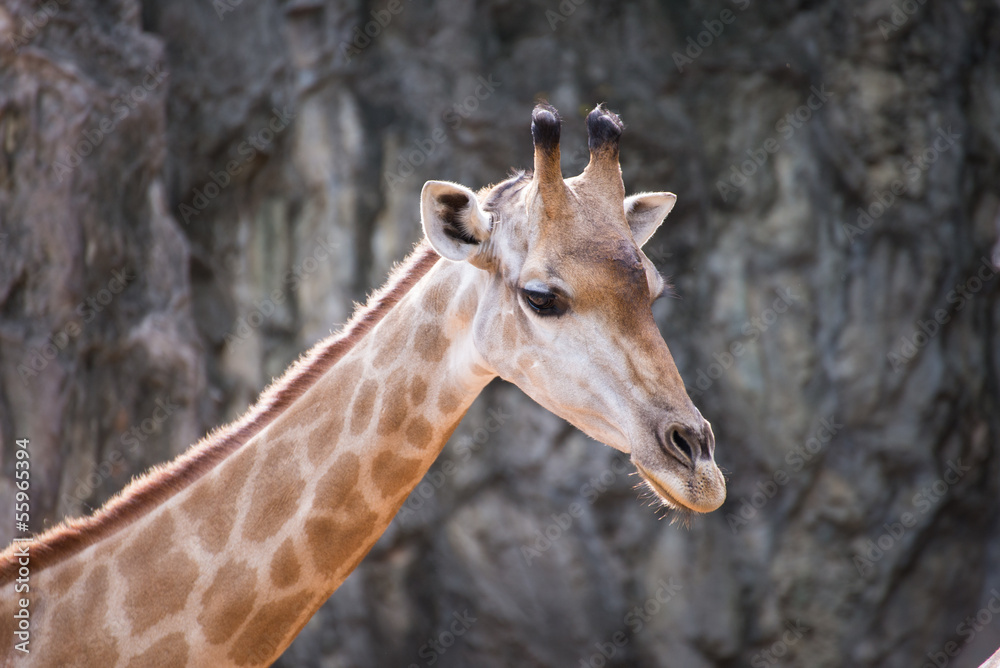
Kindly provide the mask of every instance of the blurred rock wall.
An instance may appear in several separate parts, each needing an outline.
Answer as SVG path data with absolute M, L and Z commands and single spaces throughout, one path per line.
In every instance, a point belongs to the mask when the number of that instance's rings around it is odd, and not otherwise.
M 563 172 L 574 175 L 586 164 L 584 113 L 601 100 L 624 117 L 622 164 L 628 191 L 671 189 L 679 204 L 645 250 L 677 287 L 678 298 L 658 301 L 655 313 L 695 402 L 715 427 L 718 460 L 730 477 L 728 503 L 687 530 L 664 522 L 639 497 L 629 464 L 500 382 L 487 387 L 430 473 L 370 556 L 303 631 L 279 666 L 863 666 L 976 665 L 1000 644 L 1000 563 L 999 362 L 1000 160 L 1000 3 L 990 2 L 560 2 L 323 3 L 318 1 L 8 2 L 0 10 L 0 244 L 0 516 L 13 516 L 13 439 L 31 437 L 35 530 L 97 506 L 148 465 L 176 455 L 214 425 L 233 419 L 301 351 L 333 329 L 419 238 L 418 194 L 426 179 L 449 179 L 477 188 L 531 163 L 529 112 L 542 97 L 563 111 Z M 13 537 L 13 523 L 0 522 L 0 540 Z

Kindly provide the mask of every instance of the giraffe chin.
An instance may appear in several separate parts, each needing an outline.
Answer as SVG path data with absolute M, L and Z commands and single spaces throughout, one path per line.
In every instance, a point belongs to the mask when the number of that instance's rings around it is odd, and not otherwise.
M 684 511 L 701 514 L 713 511 L 720 507 L 725 498 L 725 493 L 714 495 L 701 504 L 691 499 L 683 499 L 679 494 L 672 492 L 669 486 L 659 480 L 639 463 L 633 459 L 633 463 L 649 488 L 658 496 L 665 506 L 673 510 Z
M 638 463 L 633 462 L 648 488 L 656 494 L 664 504 L 667 507 L 674 510 L 693 510 L 689 506 L 678 499 L 668 491 L 666 487 L 655 480 L 655 478 Z

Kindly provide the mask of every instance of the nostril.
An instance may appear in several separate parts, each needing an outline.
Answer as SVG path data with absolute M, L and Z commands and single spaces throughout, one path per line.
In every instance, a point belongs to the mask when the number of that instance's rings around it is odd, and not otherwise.
M 693 450 L 687 439 L 681 434 L 679 430 L 675 428 L 671 433 L 671 441 L 676 448 L 687 457 L 689 461 L 693 462 L 695 458 L 694 455 Z
M 661 451 L 665 456 L 670 457 L 693 469 L 697 467 L 698 460 L 706 457 L 706 446 L 699 434 L 680 424 L 674 423 L 662 431 L 658 432 L 658 444 Z M 711 459 L 710 454 L 706 458 Z

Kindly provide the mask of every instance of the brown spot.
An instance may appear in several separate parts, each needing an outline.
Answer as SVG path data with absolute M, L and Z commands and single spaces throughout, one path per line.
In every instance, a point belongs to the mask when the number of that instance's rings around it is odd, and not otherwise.
M 318 401 L 303 400 L 293 403 L 275 422 L 275 427 L 282 432 L 287 431 L 294 427 L 318 424 L 327 414 L 327 409 L 322 400 Z M 314 395 L 311 399 L 318 399 Z
M 182 510 L 194 525 L 196 534 L 205 548 L 212 553 L 218 553 L 226 546 L 239 512 L 238 503 L 240 494 L 252 468 L 255 455 L 249 447 L 232 455 L 219 465 L 216 471 L 205 476 L 189 488 L 189 496 L 181 505 Z
M 199 570 L 197 563 L 187 555 L 181 546 L 175 544 L 176 524 L 170 512 L 162 512 L 125 547 L 118 558 L 118 569 L 128 586 L 124 602 L 125 613 L 131 619 L 134 633 L 141 633 L 168 616 L 175 614 L 183 609 L 194 586 Z
M 452 296 L 450 284 L 444 283 L 438 283 L 428 287 L 423 298 L 423 305 L 426 310 L 435 314 L 443 314 L 447 308 Z
M 353 393 L 363 370 L 363 360 L 354 360 L 330 371 L 329 378 L 323 378 L 317 388 L 321 388 L 319 392 L 319 404 L 323 412 L 342 414 L 347 412 Z
M 330 516 L 311 517 L 306 524 L 306 533 L 311 554 L 317 570 L 328 576 L 333 576 L 343 567 L 348 558 L 363 548 L 370 549 L 378 535 L 376 524 L 377 514 L 371 511 L 361 502 L 366 511 L 340 521 Z
M 0 617 L 0 656 L 6 656 L 10 657 L 14 655 L 14 634 L 17 630 L 17 621 L 13 616 L 10 611 L 5 611 Z
M 312 596 L 310 591 L 305 590 L 268 603 L 257 611 L 234 643 L 227 656 L 238 666 L 264 664 L 269 664 L 288 643 L 292 631 L 297 625 L 299 618 L 307 612 L 307 608 Z
M 433 434 L 433 429 L 430 423 L 423 417 L 417 415 L 409 424 L 406 430 L 406 436 L 407 442 L 419 448 L 424 448 L 431 442 L 431 438 Z
M 396 433 L 402 426 L 407 414 L 408 407 L 407 403 L 406 374 L 402 371 L 396 373 L 392 380 L 388 383 L 387 390 L 381 402 L 380 418 L 376 433 L 381 436 L 386 436 Z
M 40 665 L 78 665 L 81 656 L 86 656 L 89 661 L 115 662 L 118 658 L 117 641 L 103 624 L 108 611 L 107 594 L 109 583 L 109 566 L 102 564 L 93 569 L 85 580 L 82 591 L 70 600 L 52 610 L 53 616 L 49 623 L 52 629 L 57 629 L 59 636 L 65 642 L 41 644 Z
M 48 623 L 49 627 L 59 640 L 31 646 L 32 651 L 38 651 L 37 665 L 52 666 L 110 666 L 116 664 L 120 656 L 117 640 L 105 624 L 108 608 L 107 593 L 110 586 L 109 568 L 105 563 L 95 567 L 86 578 L 82 593 L 51 610 L 52 616 Z
M 103 564 L 94 568 L 91 572 L 86 581 L 82 597 L 83 601 L 86 601 L 88 606 L 92 606 L 94 611 L 106 611 L 107 607 L 107 592 L 109 588 L 109 567 Z
M 165 636 L 140 655 L 133 658 L 128 664 L 128 668 L 173 668 L 187 665 L 189 650 L 188 644 L 183 632 L 178 631 Z
M 510 316 L 503 319 L 502 336 L 504 344 L 511 347 L 516 347 L 519 343 L 519 336 L 516 322 L 514 317 Z
M 411 328 L 397 318 L 390 317 L 385 320 L 382 326 L 377 329 L 376 336 L 380 337 L 376 344 L 375 354 L 372 358 L 372 366 L 376 369 L 384 368 L 395 362 L 406 348 Z
M 423 464 L 421 459 L 404 457 L 392 451 L 383 451 L 374 458 L 372 469 L 372 476 L 384 499 L 394 497 L 403 492 L 408 492 L 418 477 Z
M 312 512 L 323 512 L 334 511 L 343 506 L 346 501 L 354 492 L 360 476 L 360 459 L 356 454 L 347 452 L 340 456 L 318 482 L 312 506 Z
M 378 389 L 378 383 L 374 380 L 370 379 L 363 382 L 354 401 L 351 414 L 350 431 L 352 435 L 357 435 L 364 431 L 368 426 L 371 420 L 372 413 Z
M 336 446 L 342 431 L 353 393 L 357 386 L 356 377 L 362 370 L 362 363 L 358 360 L 348 364 L 342 369 L 337 369 L 335 378 L 324 380 L 324 389 L 320 396 L 320 414 L 316 419 L 307 440 L 307 451 L 311 463 L 315 465 L 321 463 Z
M 270 573 L 273 584 L 280 588 L 288 587 L 297 582 L 301 574 L 301 568 L 296 553 L 293 539 L 288 537 L 279 548 L 272 559 L 270 567 Z
M 428 386 L 426 381 L 421 376 L 417 375 L 411 380 L 410 391 L 410 398 L 413 406 L 418 406 L 423 403 L 426 397 Z
M 438 397 L 438 407 L 439 411 L 446 415 L 452 413 L 458 409 L 460 401 L 459 397 L 454 393 L 446 388 Z
M 461 298 L 459 307 L 459 311 L 467 316 L 471 317 L 477 309 L 478 305 L 478 295 L 476 290 L 472 285 L 466 289 Z
M 307 438 L 307 451 L 310 462 L 314 465 L 319 464 L 324 460 L 326 455 L 334 450 L 338 442 L 345 421 L 343 415 L 338 414 L 331 416 L 326 420 L 314 427 Z
M 280 438 L 268 446 L 268 453 L 255 480 L 251 496 L 252 502 L 246 514 L 243 525 L 243 537 L 250 541 L 261 542 L 276 534 L 295 513 L 306 483 L 299 472 L 299 467 L 296 460 L 292 455 L 292 443 Z
M 70 562 L 62 565 L 54 569 L 55 574 L 49 587 L 49 591 L 56 596 L 64 596 L 72 586 L 77 581 L 84 571 L 84 564 L 79 562 L 74 563 Z
M 335 516 L 350 518 L 362 516 L 373 512 L 367 503 L 363 495 L 355 494 L 346 500 Z
M 115 541 L 105 541 L 97 547 L 94 553 L 95 559 L 98 561 L 111 561 L 114 557 L 117 551 L 121 546 L 121 541 Z
M 256 595 L 256 572 L 248 567 L 246 563 L 229 560 L 218 571 L 201 599 L 201 610 L 197 618 L 208 641 L 213 644 L 220 644 L 230 639 L 236 632 L 252 611 Z
M 438 325 L 433 323 L 425 323 L 418 328 L 415 336 L 414 347 L 416 351 L 424 360 L 435 363 L 442 361 L 449 344 L 449 340 Z

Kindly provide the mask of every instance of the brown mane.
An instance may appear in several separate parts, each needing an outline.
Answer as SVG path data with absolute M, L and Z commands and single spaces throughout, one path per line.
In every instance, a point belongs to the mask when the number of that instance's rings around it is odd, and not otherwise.
M 387 314 L 391 309 L 436 263 L 440 256 L 428 245 L 422 242 L 391 274 L 386 284 L 372 295 L 364 306 L 360 306 L 340 332 L 317 343 L 263 392 L 257 402 L 239 419 L 215 430 L 173 461 L 151 468 L 146 474 L 134 480 L 92 515 L 66 520 L 28 542 L 32 573 L 64 560 L 137 520 L 203 476 L 275 419 L 310 387 Z M 5 585 L 16 579 L 18 567 L 14 544 L 0 554 L 0 583 Z

